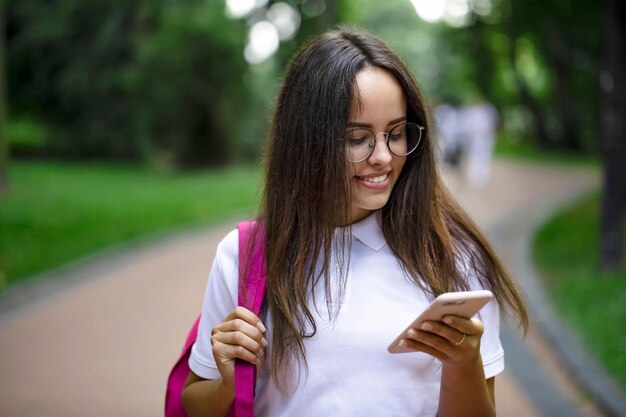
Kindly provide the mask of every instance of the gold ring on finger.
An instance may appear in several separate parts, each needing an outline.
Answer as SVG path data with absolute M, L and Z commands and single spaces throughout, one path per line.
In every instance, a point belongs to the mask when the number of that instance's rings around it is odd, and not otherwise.
M 459 345 L 463 343 L 466 337 L 466 334 L 464 333 L 462 333 L 462 338 L 457 342 L 452 343 L 455 345 Z

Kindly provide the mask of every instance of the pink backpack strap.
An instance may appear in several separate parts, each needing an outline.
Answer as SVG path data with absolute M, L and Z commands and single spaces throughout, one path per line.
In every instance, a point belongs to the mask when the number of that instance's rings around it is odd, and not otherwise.
M 243 306 L 259 316 L 265 294 L 266 280 L 265 253 L 265 229 L 257 222 L 242 222 L 238 224 L 239 236 L 239 278 L 238 305 Z M 256 383 L 256 365 L 237 359 L 235 366 L 235 390 L 234 417 L 254 417 L 254 395 Z
M 245 307 L 259 315 L 265 293 L 265 283 L 266 279 L 264 250 L 265 244 L 265 232 L 262 226 L 256 230 L 256 222 L 244 222 L 239 225 L 239 261 L 240 269 L 238 299 L 238 304 Z M 199 315 L 189 332 L 180 356 L 171 371 L 167 381 L 165 401 L 165 417 L 188 417 L 182 405 L 181 396 L 185 381 L 190 371 L 188 362 L 192 347 L 196 340 L 200 317 Z M 242 361 L 237 361 L 235 367 L 235 401 L 229 412 L 229 417 L 252 417 L 254 412 L 254 393 L 256 378 L 256 366 Z M 248 253 L 252 247 L 252 255 L 248 259 Z M 254 245 L 250 244 L 252 238 L 256 238 Z M 249 259 L 250 262 L 246 270 L 246 263 Z

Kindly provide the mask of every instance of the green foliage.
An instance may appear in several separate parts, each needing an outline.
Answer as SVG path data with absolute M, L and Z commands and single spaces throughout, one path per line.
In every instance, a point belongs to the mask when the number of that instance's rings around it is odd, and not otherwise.
M 507 5 L 511 15 L 502 22 L 509 26 L 507 32 L 509 37 L 515 41 L 520 75 L 531 90 L 531 94 L 539 104 L 550 140 L 559 146 L 575 150 L 595 151 L 597 147 L 597 128 L 599 124 L 600 108 L 600 98 L 598 86 L 602 46 L 601 31 L 596 29 L 602 25 L 602 16 L 603 2 L 581 1 L 577 2 L 533 1 L 509 0 Z M 537 67 L 536 71 L 545 87 L 537 92 L 535 76 L 530 68 L 523 69 L 525 58 L 530 52 Z
M 589 166 L 594 166 L 598 167 L 600 164 L 600 160 L 599 156 L 579 153 L 561 149 L 551 149 L 547 150 L 538 148 L 528 139 L 521 139 L 520 136 L 503 136 L 498 137 L 496 142 L 495 149 L 496 154 L 517 158 L 535 161 L 542 161 L 552 163 L 568 165 Z
M 109 246 L 157 231 L 178 226 L 214 221 L 235 212 L 252 208 L 256 202 L 259 188 L 260 168 L 251 166 L 174 174 L 165 174 L 129 166 L 13 162 L 10 167 L 11 194 L 0 196 L 0 276 L 4 276 L 5 284 L 13 284 L 31 275 Z
M 8 119 L 6 127 L 6 138 L 10 151 L 14 154 L 35 154 L 42 153 L 45 147 L 46 139 L 48 134 L 44 127 L 33 119 L 24 116 L 14 119 Z
M 163 167 L 214 165 L 258 156 L 279 73 L 300 43 L 339 21 L 362 26 L 386 40 L 402 55 L 432 99 L 462 103 L 479 94 L 494 102 L 502 115 L 504 133 L 532 139 L 542 146 L 590 152 L 596 151 L 600 110 L 598 82 L 600 69 L 602 2 L 572 2 L 504 0 L 491 2 L 493 9 L 487 17 L 470 12 L 468 25 L 461 28 L 421 21 L 409 0 L 369 0 L 328 2 L 326 12 L 315 18 L 302 15 L 302 25 L 296 37 L 282 45 L 272 64 L 249 67 L 242 57 L 248 22 L 231 20 L 224 15 L 224 0 L 112 0 L 48 2 L 7 0 L 7 65 L 10 118 L 38 120 L 46 134 L 46 148 L 65 156 L 144 160 Z M 256 11 L 252 19 L 263 18 L 263 11 Z
M 146 147 L 142 149 L 150 155 L 155 152 L 170 154 L 175 165 L 212 165 L 231 160 L 239 153 L 236 127 L 252 114 L 241 113 L 240 109 L 245 109 L 250 89 L 243 78 L 248 68 L 242 54 L 245 38 L 245 23 L 224 20 L 222 9 L 211 5 L 207 2 L 181 2 L 163 8 L 155 21 L 154 28 L 140 35 L 137 41 L 137 63 L 132 74 L 132 88 L 136 99 L 137 119 L 141 125 L 138 133 Z
M 550 294 L 558 309 L 581 337 L 582 342 L 596 355 L 625 390 L 626 388 L 626 357 L 624 350 L 626 335 L 623 330 L 626 326 L 626 267 L 616 273 L 609 274 L 600 272 L 597 266 L 597 255 L 599 251 L 599 226 L 600 196 L 596 193 L 573 207 L 558 214 L 540 229 L 535 240 L 534 257 L 541 271 Z
M 103 154 L 125 156 L 134 154 L 129 128 L 132 111 L 124 88 L 122 75 L 132 55 L 131 33 L 133 25 L 133 2 L 127 0 L 82 2 L 78 0 L 70 0 L 62 3 L 9 1 L 7 5 L 7 24 L 8 28 L 7 45 L 8 79 L 11 114 L 29 113 L 45 123 L 51 132 L 51 145 L 56 151 L 81 155 Z
M 598 85 L 601 55 L 601 38 L 600 34 L 602 2 L 581 1 L 575 2 L 504 0 L 490 2 L 494 7 L 487 17 L 470 11 L 466 26 L 454 27 L 442 22 L 428 23 L 421 20 L 408 1 L 394 0 L 383 2 L 372 0 L 360 0 L 360 8 L 343 6 L 341 17 L 352 23 L 363 26 L 384 39 L 402 54 L 433 101 L 446 101 L 459 104 L 470 101 L 477 96 L 482 96 L 494 103 L 502 115 L 503 127 L 507 135 L 517 135 L 544 148 L 559 148 L 581 153 L 595 153 L 598 148 L 597 130 L 600 123 L 600 95 Z
M 42 122 L 49 133 L 48 144 L 53 152 L 76 157 L 108 157 L 127 159 L 162 160 L 167 165 L 180 166 L 221 164 L 251 153 L 249 149 L 241 150 L 241 135 L 263 138 L 265 102 L 254 96 L 246 76 L 249 69 L 243 58 L 246 28 L 244 22 L 236 22 L 225 17 L 223 8 L 210 1 L 188 0 L 173 1 L 155 0 L 136 2 L 130 0 L 94 1 L 67 0 L 59 4 L 10 0 L 7 5 L 8 27 L 7 46 L 10 107 L 12 117 L 28 114 Z M 254 142 L 257 154 L 260 140 Z

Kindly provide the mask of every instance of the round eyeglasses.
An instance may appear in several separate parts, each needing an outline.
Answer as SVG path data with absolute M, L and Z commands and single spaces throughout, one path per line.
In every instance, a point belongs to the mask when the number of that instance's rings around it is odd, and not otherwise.
M 389 132 L 383 132 L 376 134 L 368 128 L 358 127 L 349 129 L 344 138 L 345 143 L 347 160 L 354 163 L 363 161 L 367 159 L 372 155 L 376 145 L 376 139 L 378 135 L 384 134 L 385 142 L 391 154 L 400 157 L 406 156 L 416 150 L 421 140 L 422 133 L 424 127 L 412 122 L 405 122 L 394 126 Z

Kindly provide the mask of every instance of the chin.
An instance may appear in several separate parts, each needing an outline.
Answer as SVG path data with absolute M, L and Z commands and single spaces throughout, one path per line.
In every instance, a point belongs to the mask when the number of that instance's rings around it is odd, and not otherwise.
M 363 210 L 372 211 L 378 210 L 382 208 L 387 204 L 388 200 L 388 198 L 378 200 L 374 201 L 358 202 L 357 201 L 356 206 Z

